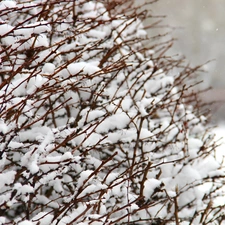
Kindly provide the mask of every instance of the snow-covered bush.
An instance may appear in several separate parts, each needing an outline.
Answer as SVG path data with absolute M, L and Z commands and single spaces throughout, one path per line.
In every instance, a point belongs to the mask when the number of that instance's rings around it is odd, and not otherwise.
M 222 189 L 224 173 L 221 160 L 215 157 L 216 144 L 213 140 L 213 134 L 208 131 L 205 118 L 199 109 L 196 94 L 189 91 L 193 84 L 191 78 L 198 68 L 191 68 L 183 65 L 182 61 L 164 55 L 172 41 L 161 43 L 160 36 L 148 38 L 141 21 L 148 15 L 139 8 L 121 6 L 122 2 L 87 1 L 83 0 L 73 1 L 40 0 L 34 1 L 0 1 L 0 52 L 1 56 L 0 85 L 0 224 L 39 224 L 43 225 L 54 224 L 95 224 L 222 224 L 224 202 Z M 156 22 L 152 16 L 152 23 L 149 27 L 154 27 Z M 146 48 L 145 42 L 151 43 L 152 48 Z

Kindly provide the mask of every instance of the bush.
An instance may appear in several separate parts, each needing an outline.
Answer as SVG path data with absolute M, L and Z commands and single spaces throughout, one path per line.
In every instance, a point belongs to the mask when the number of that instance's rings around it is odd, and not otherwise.
M 141 6 L 128 6 L 130 1 L 123 3 L 79 0 L 75 1 L 0 1 L 1 68 L 0 115 L 0 152 L 0 221 L 4 224 L 39 224 L 43 225 L 54 224 L 97 224 L 221 224 L 223 220 L 224 204 L 222 187 L 224 174 L 221 160 L 216 159 L 215 152 L 217 143 L 213 141 L 213 135 L 206 124 L 206 118 L 201 110 L 196 93 L 190 91 L 195 84 L 192 79 L 200 67 L 191 68 L 178 59 L 166 56 L 165 52 L 171 46 L 172 40 L 160 42 L 160 34 L 149 38 L 141 22 L 148 16 Z M 156 17 L 151 16 L 152 24 L 148 27 L 153 29 L 157 22 Z

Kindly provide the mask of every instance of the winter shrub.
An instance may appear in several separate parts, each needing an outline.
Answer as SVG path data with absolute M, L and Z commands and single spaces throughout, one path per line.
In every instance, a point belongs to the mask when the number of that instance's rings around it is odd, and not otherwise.
M 198 69 L 185 66 L 183 61 L 165 55 L 166 51 L 171 45 L 171 40 L 160 42 L 160 36 L 148 37 L 141 21 L 149 15 L 153 23 L 148 27 L 153 29 L 157 21 L 155 17 L 147 14 L 143 7 L 128 7 L 129 1 L 124 3 L 126 7 L 122 7 L 122 2 L 94 1 L 60 1 L 54 0 L 32 1 L 0 1 L 1 68 L 0 73 L 0 194 L 0 223 L 5 224 L 36 225 L 91 224 L 97 225 L 105 224 L 222 224 L 224 211 L 223 182 L 224 173 L 221 160 L 215 157 L 216 144 L 206 122 L 206 118 L 198 107 L 197 95 L 189 90 L 195 85 L 192 79 Z

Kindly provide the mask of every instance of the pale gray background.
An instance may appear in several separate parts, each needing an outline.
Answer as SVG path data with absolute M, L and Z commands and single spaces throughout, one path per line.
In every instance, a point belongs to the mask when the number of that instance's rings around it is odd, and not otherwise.
M 168 16 L 164 20 L 163 24 L 175 28 L 170 36 L 172 36 L 178 39 L 174 44 L 170 53 L 175 54 L 185 55 L 188 63 L 189 62 L 193 65 L 197 65 L 202 64 L 209 60 L 215 60 L 203 68 L 209 72 L 203 74 L 204 86 L 211 85 L 215 90 L 207 96 L 203 96 L 207 99 L 213 98 L 213 100 L 219 99 L 225 100 L 225 76 L 224 72 L 225 68 L 225 0 L 160 0 L 153 4 L 149 7 L 150 13 L 154 15 L 164 15 Z M 214 116 L 215 120 L 225 119 L 225 106 L 222 106 L 220 110 Z M 151 21 L 147 21 L 149 24 Z
M 193 65 L 197 65 L 213 59 L 216 61 L 210 63 L 206 68 L 209 72 L 207 76 L 209 83 L 210 84 L 217 88 L 225 88 L 225 77 L 224 73 L 225 65 L 225 0 L 159 0 L 159 1 L 151 5 L 150 9 L 153 14 L 157 15 L 159 14 L 167 16 L 163 23 L 176 28 L 172 35 L 179 39 L 174 43 L 173 52 L 175 53 L 179 53 L 186 56 L 188 61 L 190 61 Z

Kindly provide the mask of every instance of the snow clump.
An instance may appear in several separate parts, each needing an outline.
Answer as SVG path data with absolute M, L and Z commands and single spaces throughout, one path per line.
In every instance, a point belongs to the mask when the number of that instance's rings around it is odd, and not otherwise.
M 213 134 L 209 131 L 201 112 L 187 101 L 195 95 L 187 91 L 190 77 L 195 70 L 181 64 L 181 62 L 164 55 L 168 46 L 160 43 L 159 38 L 148 38 L 141 20 L 147 15 L 141 8 L 129 7 L 127 13 L 121 11 L 116 14 L 112 2 L 94 1 L 45 1 L 0 1 L 0 47 L 1 53 L 0 86 L 0 224 L 36 225 L 59 224 L 99 225 L 125 224 L 220 224 L 224 217 L 224 198 L 222 161 L 217 159 L 215 154 L 216 144 L 213 140 Z M 146 46 L 145 41 L 152 44 L 150 50 Z M 179 67 L 180 73 L 175 73 L 173 69 Z

